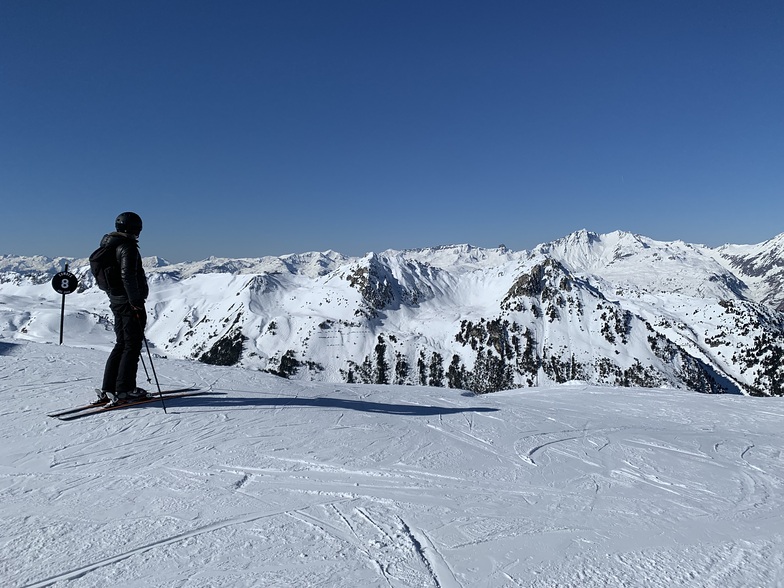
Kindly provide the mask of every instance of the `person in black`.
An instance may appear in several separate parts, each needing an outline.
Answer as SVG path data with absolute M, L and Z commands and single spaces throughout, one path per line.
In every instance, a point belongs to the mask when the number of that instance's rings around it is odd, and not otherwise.
M 149 290 L 138 246 L 138 240 L 142 227 L 142 221 L 138 214 L 131 212 L 124 212 L 119 215 L 115 222 L 116 231 L 106 234 L 101 241 L 101 247 L 115 248 L 114 263 L 106 273 L 109 285 L 108 293 L 111 310 L 114 316 L 114 327 L 116 342 L 105 365 L 102 387 L 98 394 L 100 400 L 107 400 L 111 403 L 123 403 L 140 397 L 144 397 L 148 394 L 136 385 L 136 375 L 144 338 L 144 330 L 146 323 L 145 301 L 149 294 Z

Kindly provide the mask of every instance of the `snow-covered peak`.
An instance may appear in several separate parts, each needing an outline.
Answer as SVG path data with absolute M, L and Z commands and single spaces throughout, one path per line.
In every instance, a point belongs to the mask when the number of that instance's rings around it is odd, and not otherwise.
M 573 273 L 579 275 L 643 293 L 698 293 L 702 296 L 720 299 L 748 295 L 746 286 L 711 255 L 706 255 L 705 247 L 678 241 L 668 242 L 655 240 L 641 235 L 622 231 L 600 234 L 581 230 L 556 241 L 537 246 L 532 252 L 532 256 L 541 256 L 556 259 Z
M 158 256 L 154 256 L 150 257 L 143 257 L 143 264 L 145 268 L 156 268 L 163 267 L 171 265 L 169 261 L 165 259 Z
M 67 263 L 74 268 L 87 260 L 76 260 L 63 257 L 52 258 L 44 256 L 30 256 L 30 257 L 10 255 L 0 255 L 0 273 L 7 272 L 13 272 L 22 274 L 39 273 L 55 273 L 63 270 Z
M 754 299 L 784 310 L 784 233 L 762 243 L 754 245 L 724 245 L 711 251 L 716 260 L 746 282 L 753 291 Z
M 463 268 L 467 270 L 496 267 L 516 258 L 522 259 L 525 252 L 512 252 L 503 245 L 496 248 L 487 248 L 479 247 L 468 244 L 459 244 L 415 249 L 409 249 L 397 252 L 393 250 L 384 253 L 391 254 L 397 254 L 407 259 L 416 261 L 440 268 Z
M 669 242 L 657 241 L 641 235 L 623 231 L 618 231 L 602 234 L 581 230 L 555 241 L 539 245 L 533 250 L 533 254 L 541 254 L 554 257 L 573 271 L 588 272 L 604 269 L 630 259 L 635 262 L 644 261 L 656 256 L 674 257 L 680 259 L 693 254 L 697 249 L 693 246 L 680 241 Z
M 752 245 L 725 245 L 717 248 L 717 252 L 723 257 L 729 261 L 731 265 L 745 275 L 755 277 L 760 277 L 773 270 L 784 267 L 784 232 L 782 234 L 760 244 Z
M 631 254 L 631 250 L 638 251 L 646 246 L 634 234 L 618 231 L 606 234 L 599 234 L 585 230 L 580 230 L 555 241 L 538 245 L 533 249 L 532 253 L 556 258 L 567 267 L 574 271 L 591 271 L 608 266 L 618 259 Z

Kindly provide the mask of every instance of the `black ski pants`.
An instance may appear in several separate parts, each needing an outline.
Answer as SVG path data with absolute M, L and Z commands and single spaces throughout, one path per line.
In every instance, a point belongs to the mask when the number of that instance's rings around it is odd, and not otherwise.
M 110 354 L 105 366 L 102 390 L 119 393 L 126 393 L 136 390 L 136 375 L 144 338 L 144 330 L 146 322 L 146 313 L 144 309 L 134 310 L 128 302 L 112 300 L 110 304 L 110 308 L 114 316 L 114 329 L 116 337 L 116 343 Z

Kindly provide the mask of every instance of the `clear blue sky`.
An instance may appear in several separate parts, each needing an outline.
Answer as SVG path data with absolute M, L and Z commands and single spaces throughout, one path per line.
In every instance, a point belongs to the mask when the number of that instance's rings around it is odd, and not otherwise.
M 626 230 L 656 238 L 709 244 L 761 242 L 784 231 L 784 1 L 711 1 L 341 0 L 209 1 L 1 0 L 0 15 L 0 254 L 87 256 L 123 209 L 143 216 L 142 252 L 176 261 L 202 259 L 209 256 L 246 257 L 332 249 L 348 254 L 458 243 L 526 249 L 583 228 L 599 232 Z

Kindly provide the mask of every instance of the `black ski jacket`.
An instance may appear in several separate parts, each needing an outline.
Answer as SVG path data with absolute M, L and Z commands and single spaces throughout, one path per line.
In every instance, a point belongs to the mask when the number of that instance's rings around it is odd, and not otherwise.
M 142 308 L 149 293 L 149 289 L 140 254 L 137 240 L 134 236 L 118 232 L 112 232 L 102 237 L 101 247 L 115 247 L 115 251 L 118 271 L 109 272 L 109 297 L 114 302 L 129 302 L 133 307 Z

